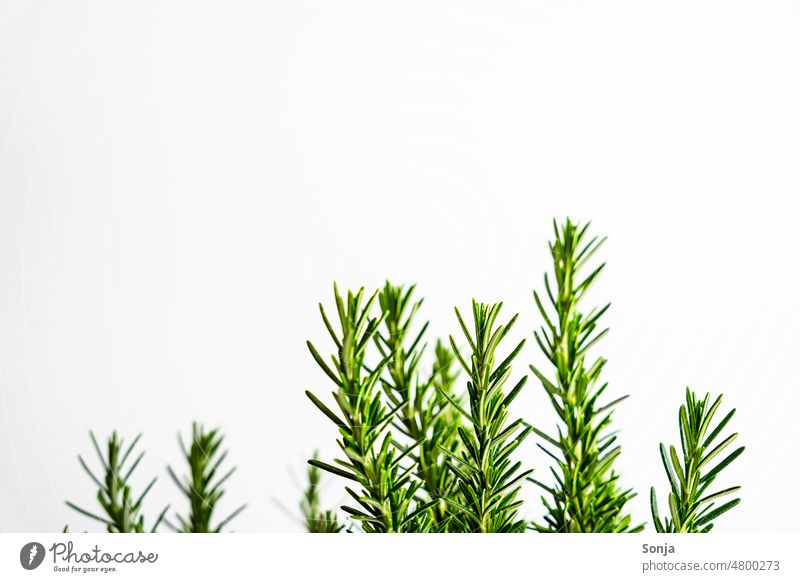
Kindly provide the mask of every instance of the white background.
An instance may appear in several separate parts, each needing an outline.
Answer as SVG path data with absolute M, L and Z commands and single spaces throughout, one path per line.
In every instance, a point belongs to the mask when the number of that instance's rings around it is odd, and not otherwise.
M 278 502 L 295 511 L 305 459 L 316 446 L 333 456 L 335 430 L 302 394 L 306 387 L 325 395 L 331 388 L 303 345 L 309 337 L 330 352 L 315 304 L 331 305 L 331 285 L 377 287 L 385 277 L 418 284 L 435 335 L 456 332 L 452 305 L 467 306 L 471 298 L 506 301 L 505 314 L 522 313 L 511 338 L 529 337 L 538 322 L 531 297 L 547 266 L 551 218 L 592 219 L 596 232 L 610 235 L 603 255 L 610 265 L 590 301 L 614 301 L 606 320 L 613 330 L 602 344 L 612 394 L 632 394 L 616 415 L 623 446 L 622 481 L 641 492 L 631 506 L 637 520 L 646 520 L 649 485 L 666 486 L 657 451 L 659 441 L 677 442 L 677 408 L 686 386 L 723 393 L 747 451 L 724 478 L 743 485 L 743 503 L 717 525 L 726 532 L 798 531 L 800 505 L 794 493 L 799 383 L 796 371 L 800 286 L 795 202 L 800 185 L 800 6 L 792 1 L 553 2 L 167 2 L 0 2 L 0 531 L 96 530 L 63 506 L 64 498 L 91 506 L 94 492 L 74 456 L 91 454 L 87 431 L 143 433 L 146 456 L 136 482 L 160 474 L 147 510 L 180 501 L 163 468 L 179 459 L 174 436 L 194 419 L 224 426 L 239 472 L 230 483 L 226 508 L 246 500 L 251 506 L 234 524 L 238 531 L 300 531 Z M 514 410 L 544 428 L 556 421 L 541 387 L 531 381 Z M 530 439 L 520 454 L 547 479 L 547 462 Z M 517 374 L 544 360 L 531 341 L 518 359 Z M 330 504 L 345 500 L 338 482 L 325 481 Z M 529 517 L 543 513 L 530 486 Z

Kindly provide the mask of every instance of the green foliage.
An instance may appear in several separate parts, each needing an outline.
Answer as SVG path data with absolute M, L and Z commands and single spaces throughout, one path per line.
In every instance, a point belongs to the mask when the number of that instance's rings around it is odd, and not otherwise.
M 388 361 L 387 357 L 369 369 L 365 362 L 367 348 L 374 340 L 383 317 L 374 318 L 370 314 L 378 292 L 365 301 L 363 287 L 358 293 L 348 292 L 345 299 L 334 285 L 335 300 L 341 332 L 335 331 L 320 303 L 320 310 L 323 321 L 336 347 L 336 353 L 331 356 L 332 369 L 309 340 L 307 344 L 314 359 L 335 386 L 332 396 L 339 410 L 338 415 L 309 390 L 306 396 L 338 427 L 341 438 L 337 441 L 344 457 L 335 461 L 335 465 L 312 459 L 310 464 L 355 482 L 360 488 L 359 492 L 347 486 L 347 491 L 360 507 L 345 506 L 341 507 L 368 532 L 384 533 L 429 531 L 430 525 L 428 509 L 434 501 L 423 502 L 416 499 L 421 484 L 414 476 L 415 465 L 406 468 L 402 464 L 417 444 L 401 448 L 393 439 L 389 426 L 396 413 L 396 409 L 387 409 L 382 400 L 380 389 L 376 386 Z
M 180 447 L 189 469 L 189 475 L 181 481 L 171 467 L 166 467 L 169 475 L 187 499 L 190 511 L 184 516 L 176 513 L 177 525 L 174 529 L 186 533 L 218 533 L 247 506 L 242 505 L 215 526 L 212 525 L 212 516 L 217 504 L 224 494 L 223 485 L 237 469 L 233 467 L 217 478 L 220 468 L 228 453 L 220 450 L 224 438 L 217 428 L 206 432 L 201 424 L 192 423 L 192 441 L 188 450 L 179 434 Z
M 434 349 L 435 360 L 433 370 L 429 382 L 434 388 L 433 396 L 428 403 L 419 407 L 420 425 L 427 427 L 423 432 L 427 437 L 421 446 L 420 459 L 420 474 L 431 497 L 440 501 L 434 506 L 437 531 L 452 532 L 457 525 L 449 520 L 452 514 L 448 500 L 459 500 L 455 475 L 450 469 L 447 455 L 455 455 L 463 449 L 458 431 L 461 424 L 461 414 L 450 402 L 460 403 L 460 399 L 454 394 L 455 383 L 458 377 L 458 370 L 454 367 L 455 355 L 444 343 L 437 339 Z
M 551 288 L 547 273 L 544 278 L 548 309 L 538 293 L 534 291 L 534 300 L 545 324 L 534 334 L 538 345 L 555 368 L 555 382 L 534 366 L 530 369 L 539 378 L 560 420 L 557 438 L 537 429 L 536 433 L 557 452 L 539 444 L 554 460 L 558 469 L 550 468 L 555 481 L 551 486 L 532 479 L 549 493 L 552 501 L 542 498 L 547 510 L 544 524 L 532 524 L 540 532 L 613 532 L 640 531 L 644 526 L 630 527 L 631 517 L 624 512 L 624 505 L 635 495 L 631 489 L 619 490 L 613 465 L 620 453 L 620 446 L 614 446 L 616 436 L 607 430 L 611 424 L 614 406 L 627 396 L 620 397 L 610 403 L 600 404 L 599 398 L 606 389 L 607 383 L 600 384 L 600 375 L 606 360 L 600 356 L 592 362 L 587 359 L 587 353 L 609 330 L 598 331 L 599 320 L 609 307 L 593 308 L 585 315 L 581 309 L 581 303 L 592 284 L 603 270 L 605 263 L 593 268 L 585 277 L 580 278 L 589 260 L 605 240 L 594 237 L 586 242 L 589 223 L 582 227 L 568 220 L 560 229 L 554 221 L 555 239 L 550 245 L 554 267 L 555 289 Z
M 737 498 L 718 506 L 714 502 L 737 491 L 741 486 L 728 487 L 712 493 L 705 494 L 721 471 L 743 453 L 745 447 L 737 448 L 709 469 L 712 461 L 721 458 L 721 454 L 737 437 L 738 433 L 731 434 L 715 445 L 715 441 L 735 413 L 735 408 L 726 414 L 713 430 L 709 431 L 714 416 L 722 401 L 722 394 L 709 406 L 709 393 L 701 400 L 687 387 L 685 404 L 681 405 L 678 416 L 681 447 L 680 457 L 674 446 L 669 446 L 669 453 L 662 442 L 660 449 L 662 462 L 670 484 L 670 491 L 668 495 L 669 515 L 661 519 L 658 510 L 655 488 L 651 488 L 651 511 L 656 530 L 661 533 L 706 533 L 713 528 L 715 519 L 740 503 L 741 499 Z
M 624 506 L 636 494 L 620 487 L 614 465 L 621 452 L 611 428 L 614 407 L 628 396 L 601 403 L 608 384 L 600 381 L 606 359 L 587 354 L 609 330 L 599 324 L 610 305 L 583 310 L 584 297 L 606 265 L 586 267 L 605 239 L 587 236 L 588 228 L 568 220 L 560 227 L 554 222 L 555 238 L 549 245 L 554 267 L 554 284 L 545 273 L 543 294 L 532 294 L 544 324 L 533 335 L 554 370 L 548 374 L 531 365 L 559 418 L 554 437 L 520 419 L 510 420 L 510 406 L 527 382 L 526 375 L 506 391 L 512 364 L 526 342 L 522 340 L 502 357 L 498 348 L 517 320 L 516 314 L 506 325 L 497 322 L 503 305 L 472 302 L 472 326 L 454 309 L 467 346 L 460 350 L 454 337 L 434 343 L 432 371 L 424 366 L 428 322 L 414 326 L 423 301 L 414 298 L 415 288 L 386 284 L 367 298 L 363 289 L 342 295 L 334 283 L 336 327 L 320 304 L 321 319 L 335 347 L 330 358 L 323 358 L 312 342 L 306 342 L 311 355 L 333 386 L 331 407 L 309 390 L 305 395 L 338 428 L 340 457 L 328 464 L 314 455 L 308 462 L 308 481 L 300 506 L 306 529 L 312 533 L 338 533 L 346 530 L 334 511 L 321 508 L 319 489 L 322 469 L 352 483 L 346 489 L 354 504 L 343 506 L 350 532 L 356 523 L 366 533 L 486 532 L 524 532 L 529 523 L 520 516 L 520 491 L 526 479 L 546 490 L 544 522 L 530 524 L 538 532 L 638 532 L 643 526 L 633 526 Z M 716 441 L 736 411 L 732 410 L 710 429 L 723 396 L 711 402 L 708 394 L 701 400 L 687 388 L 686 401 L 678 410 L 681 448 L 660 446 L 661 456 L 670 486 L 667 517 L 659 517 L 655 488 L 651 488 L 651 511 L 657 532 L 709 532 L 717 518 L 742 501 L 737 498 L 717 506 L 718 501 L 741 489 L 738 485 L 708 492 L 721 471 L 742 454 L 744 446 L 726 453 L 737 433 Z M 245 508 L 244 504 L 214 525 L 214 513 L 235 468 L 224 469 L 223 434 L 193 422 L 189 448 L 178 437 L 188 470 L 181 479 L 170 466 L 166 469 L 189 503 L 185 514 L 177 513 L 175 530 L 183 532 L 219 532 Z M 98 488 L 97 499 L 103 511 L 91 512 L 67 501 L 69 508 L 104 524 L 109 532 L 146 532 L 142 504 L 156 478 L 135 497 L 129 480 L 145 453 L 133 454 L 141 435 L 126 446 L 114 431 L 103 453 L 93 433 L 89 433 L 104 472 L 97 478 L 80 455 L 78 461 Z M 514 459 L 515 451 L 532 431 L 544 441 L 538 445 L 554 460 L 551 485 L 530 477 L 533 471 Z M 466 377 L 466 398 L 456 396 L 456 382 L 461 369 Z M 149 531 L 156 531 L 169 507 L 162 511 Z
M 319 468 L 313 465 L 309 465 L 308 470 L 308 486 L 304 493 L 303 498 L 300 504 L 300 508 L 303 515 L 306 528 L 309 533 L 337 533 L 343 530 L 344 526 L 340 524 L 334 512 L 330 510 L 324 510 L 320 509 L 319 486 L 321 476 Z M 311 459 L 315 460 L 319 460 L 316 451 Z
M 457 318 L 471 350 L 469 363 L 460 352 L 452 335 L 450 339 L 454 354 L 468 377 L 469 411 L 462 407 L 447 394 L 443 394 L 468 422 L 471 428 L 459 427 L 458 431 L 463 447 L 457 455 L 445 450 L 449 459 L 448 465 L 457 478 L 459 498 L 449 498 L 449 503 L 458 510 L 453 519 L 459 531 L 488 533 L 525 531 L 525 521 L 517 519 L 517 509 L 522 503 L 517 497 L 523 481 L 533 471 L 521 469 L 521 462 L 512 462 L 511 456 L 530 431 L 521 419 L 508 423 L 509 406 L 526 382 L 526 375 L 506 394 L 502 390 L 511 373 L 510 365 L 525 343 L 521 341 L 502 362 L 496 363 L 496 350 L 513 325 L 516 315 L 505 325 L 495 325 L 503 303 L 488 305 L 472 301 L 474 330 L 471 334 L 459 311 L 455 310 Z
M 153 478 L 138 497 L 133 496 L 130 482 L 130 478 L 143 457 L 145 452 L 140 453 L 128 466 L 127 462 L 142 435 L 137 436 L 123 452 L 124 441 L 114 431 L 107 441 L 106 454 L 104 455 L 93 433 L 90 432 L 90 437 L 103 469 L 103 480 L 97 478 L 80 455 L 78 459 L 82 467 L 98 488 L 97 499 L 103 511 L 102 516 L 86 510 L 71 502 L 65 502 L 68 506 L 81 514 L 104 524 L 109 533 L 146 533 L 144 517 L 141 511 L 143 500 L 158 478 Z M 169 507 L 168 505 L 157 518 L 150 532 L 156 531 Z
M 442 394 L 452 395 L 452 387 L 456 377 L 451 372 L 453 354 L 438 340 L 435 349 L 435 363 L 433 373 L 423 379 L 419 371 L 420 362 L 425 346 L 422 342 L 428 323 L 423 324 L 415 336 L 410 335 L 413 321 L 422 303 L 421 299 L 413 303 L 414 285 L 406 290 L 387 281 L 378 298 L 383 317 L 383 332 L 375 335 L 375 342 L 381 354 L 387 361 L 381 381 L 388 402 L 396 410 L 397 420 L 395 425 L 407 438 L 407 444 L 420 443 L 409 455 L 416 466 L 416 471 L 430 500 L 436 501 L 431 510 L 434 522 L 433 529 L 437 531 L 447 531 L 450 515 L 447 499 L 452 493 L 455 481 L 453 473 L 448 469 L 442 449 L 453 454 L 458 446 L 458 415 Z

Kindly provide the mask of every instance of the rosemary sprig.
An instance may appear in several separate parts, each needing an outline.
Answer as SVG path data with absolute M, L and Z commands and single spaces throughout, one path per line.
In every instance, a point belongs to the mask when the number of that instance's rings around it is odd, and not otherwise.
M 449 503 L 458 511 L 453 520 L 461 531 L 488 533 L 525 531 L 525 521 L 517 519 L 517 509 L 523 502 L 516 499 L 521 488 L 520 484 L 533 470 L 520 470 L 521 462 L 512 462 L 511 455 L 529 433 L 521 418 L 509 423 L 509 406 L 527 381 L 526 375 L 506 394 L 502 390 L 511 373 L 511 364 L 524 345 L 524 339 L 500 363 L 496 363 L 496 350 L 515 322 L 516 315 L 505 325 L 495 325 L 503 303 L 489 305 L 472 301 L 474 330 L 471 334 L 459 311 L 455 310 L 458 321 L 471 349 L 469 363 L 459 351 L 452 335 L 450 341 L 455 357 L 468 376 L 467 387 L 469 399 L 469 411 L 463 408 L 447 394 L 442 393 L 470 424 L 471 428 L 457 427 L 463 448 L 457 455 L 444 450 L 448 456 L 450 468 L 457 477 L 459 497 L 449 499 Z
M 206 431 L 201 424 L 192 423 L 192 441 L 188 450 L 179 434 L 178 438 L 180 447 L 189 469 L 189 476 L 181 480 L 171 467 L 167 466 L 168 473 L 188 501 L 189 509 L 185 517 L 176 512 L 177 526 L 173 528 L 184 533 L 217 533 L 246 508 L 246 504 L 239 507 L 215 526 L 212 525 L 212 516 L 217 504 L 225 492 L 222 486 L 236 472 L 236 467 L 231 468 L 215 481 L 219 470 L 228 453 L 227 449 L 221 452 L 221 446 L 225 437 L 216 429 Z
M 404 467 L 400 463 L 409 456 L 416 444 L 403 448 L 397 446 L 388 428 L 397 411 L 385 408 L 376 385 L 387 363 L 386 357 L 378 365 L 368 369 L 365 363 L 367 346 L 373 342 L 382 318 L 370 316 L 378 291 L 365 301 L 363 288 L 356 293 L 350 292 L 343 298 L 334 284 L 334 293 L 341 332 L 335 332 L 321 304 L 320 309 L 323 321 L 336 347 L 336 354 L 332 355 L 333 370 L 324 360 L 310 341 L 307 345 L 314 359 L 336 388 L 332 394 L 341 414 L 335 413 L 310 391 L 306 391 L 307 396 L 339 429 L 341 438 L 337 441 L 345 459 L 337 459 L 334 465 L 315 459 L 308 460 L 310 464 L 355 482 L 361 487 L 360 493 L 347 486 L 347 491 L 360 507 L 342 506 L 344 510 L 360 523 L 364 531 L 372 533 L 421 532 L 430 529 L 427 510 L 434 502 L 423 503 L 416 500 L 421 483 L 414 476 L 416 466 Z
M 307 474 L 308 478 L 308 484 L 307 488 L 304 492 L 303 498 L 300 504 L 300 508 L 303 515 L 306 528 L 309 533 L 336 533 L 341 532 L 345 527 L 339 523 L 334 511 L 328 510 L 322 510 L 320 507 L 319 490 L 319 485 L 321 477 L 320 470 L 316 465 L 309 465 Z M 318 461 L 318 453 L 315 451 L 311 458 Z
M 423 380 L 419 371 L 419 365 L 425 346 L 422 341 L 429 322 L 424 323 L 415 336 L 411 337 L 411 326 L 423 300 L 412 302 L 415 285 L 405 289 L 387 282 L 378 297 L 383 317 L 384 331 L 375 335 L 375 342 L 382 356 L 388 360 L 381 382 L 388 400 L 396 410 L 398 422 L 394 424 L 412 443 L 419 443 L 419 448 L 410 455 L 417 466 L 418 474 L 429 499 L 437 501 L 432 508 L 435 531 L 446 531 L 450 513 L 446 499 L 451 495 L 455 481 L 453 473 L 448 469 L 442 448 L 453 454 L 457 446 L 458 415 L 441 392 L 451 395 L 454 378 L 451 372 L 452 353 L 438 340 L 435 350 L 436 360 L 433 373 Z
M 119 438 L 115 430 L 107 441 L 106 454 L 104 455 L 93 433 L 90 431 L 90 437 L 103 469 L 103 480 L 98 479 L 90 469 L 81 455 L 77 456 L 81 466 L 98 488 L 97 499 L 103 511 L 103 516 L 88 511 L 71 502 L 65 502 L 69 507 L 85 516 L 104 524 L 109 533 L 142 533 L 146 531 L 143 514 L 141 512 L 142 502 L 157 480 L 153 478 L 138 497 L 133 497 L 129 480 L 144 455 L 143 451 L 126 467 L 127 463 L 142 434 L 137 436 L 123 452 L 123 439 Z M 159 515 L 149 532 L 155 532 L 169 509 L 168 505 Z
M 429 437 L 423 442 L 420 454 L 420 472 L 431 497 L 440 500 L 435 507 L 436 530 L 449 532 L 458 531 L 450 520 L 453 514 L 447 500 L 459 500 L 456 477 L 450 469 L 447 455 L 456 455 L 463 449 L 458 431 L 461 424 L 461 413 L 451 404 L 451 400 L 461 405 L 461 399 L 454 394 L 454 387 L 460 371 L 454 366 L 455 355 L 442 341 L 437 339 L 434 349 L 434 367 L 428 382 L 434 389 L 433 398 L 425 405 L 420 407 L 420 425 L 426 427 L 424 433 Z
M 670 514 L 662 520 L 659 516 L 655 488 L 651 488 L 651 511 L 656 530 L 660 533 L 706 533 L 713 528 L 715 519 L 740 503 L 741 499 L 737 498 L 716 507 L 714 502 L 739 490 L 740 486 L 729 487 L 706 495 L 707 490 L 715 480 L 719 473 L 743 453 L 745 447 L 739 447 L 721 460 L 713 468 L 708 469 L 712 461 L 720 458 L 721 454 L 737 437 L 739 433 L 733 433 L 714 446 L 716 439 L 735 413 L 735 408 L 726 414 L 713 430 L 709 431 L 712 419 L 722 401 L 722 395 L 718 396 L 709 407 L 709 393 L 700 401 L 696 394 L 686 388 L 686 403 L 681 405 L 678 418 L 682 454 L 680 458 L 675 447 L 670 445 L 669 453 L 662 442 L 660 446 L 661 459 L 670 484 L 668 497 Z
M 579 226 L 568 219 L 560 229 L 554 221 L 555 240 L 549 245 L 553 261 L 556 287 L 552 289 L 546 273 L 544 279 L 546 297 L 555 313 L 552 318 L 538 293 L 534 291 L 534 300 L 544 322 L 539 331 L 534 333 L 538 345 L 555 368 L 555 382 L 534 366 L 530 368 L 541 382 L 563 425 L 558 426 L 558 437 L 550 436 L 538 429 L 533 429 L 545 442 L 556 449 L 557 453 L 539 444 L 540 448 L 555 460 L 560 471 L 550 468 L 556 482 L 551 486 L 531 479 L 551 495 L 552 503 L 542 496 L 547 512 L 544 524 L 533 523 L 533 527 L 540 532 L 611 532 L 642 531 L 643 525 L 630 528 L 631 516 L 624 513 L 624 506 L 635 494 L 631 489 L 621 490 L 613 467 L 621 448 L 614 445 L 616 435 L 607 431 L 612 421 L 614 406 L 628 396 L 623 396 L 605 404 L 597 402 L 609 384 L 598 382 L 606 360 L 600 357 L 589 364 L 586 352 L 607 333 L 608 329 L 598 330 L 599 320 L 609 307 L 594 308 L 584 315 L 580 306 L 587 292 L 604 268 L 604 263 L 594 268 L 581 280 L 580 275 L 589 260 L 605 240 L 594 237 L 586 241 L 589 224 Z

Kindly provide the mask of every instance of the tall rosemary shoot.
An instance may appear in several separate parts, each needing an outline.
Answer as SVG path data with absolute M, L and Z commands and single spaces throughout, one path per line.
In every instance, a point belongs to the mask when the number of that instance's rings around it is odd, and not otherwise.
M 521 488 L 520 484 L 533 470 L 520 470 L 521 462 L 512 462 L 511 455 L 529 433 L 521 418 L 508 423 L 509 406 L 526 382 L 526 375 L 506 394 L 502 390 L 511 373 L 510 365 L 525 343 L 524 339 L 500 362 L 496 363 L 496 349 L 515 323 L 516 315 L 505 325 L 495 325 L 503 303 L 489 305 L 472 301 L 474 330 L 472 335 L 456 307 L 455 313 L 471 350 L 469 361 L 460 353 L 452 336 L 450 340 L 454 355 L 468 376 L 467 385 L 470 410 L 465 409 L 446 393 L 442 393 L 470 424 L 471 428 L 457 427 L 463 448 L 457 455 L 444 450 L 448 456 L 450 469 L 457 475 L 459 498 L 451 497 L 448 502 L 459 510 L 453 519 L 461 531 L 488 533 L 525 531 L 525 521 L 517 518 L 517 509 L 523 502 L 516 499 Z
M 421 424 L 427 427 L 424 433 L 427 437 L 422 446 L 420 469 L 427 487 L 433 498 L 437 497 L 433 492 L 438 485 L 438 503 L 434 506 L 437 531 L 458 531 L 455 524 L 451 523 L 452 512 L 447 499 L 458 499 L 456 475 L 450 470 L 447 454 L 453 455 L 459 453 L 462 447 L 458 431 L 461 424 L 461 413 L 451 405 L 450 400 L 460 403 L 460 399 L 454 393 L 455 382 L 460 372 L 454 365 L 455 355 L 442 341 L 437 339 L 434 349 L 435 356 L 433 370 L 428 381 L 433 387 L 435 392 L 428 404 L 420 409 Z
M 440 392 L 451 393 L 454 378 L 450 373 L 452 354 L 438 341 L 436 347 L 436 359 L 433 374 L 423 379 L 419 371 L 420 360 L 426 345 L 420 343 L 429 324 L 426 322 L 412 338 L 411 329 L 414 318 L 424 300 L 412 301 L 415 285 L 405 289 L 387 282 L 378 297 L 383 317 L 384 331 L 375 335 L 375 342 L 382 356 L 388 360 L 381 382 L 389 402 L 397 411 L 398 422 L 394 425 L 414 443 L 419 443 L 419 449 L 410 453 L 418 469 L 418 475 L 430 499 L 437 501 L 432 509 L 436 531 L 446 531 L 449 513 L 446 500 L 453 488 L 454 476 L 448 469 L 442 449 L 454 453 L 457 441 L 458 416 Z
M 549 380 L 546 375 L 534 366 L 530 368 L 541 382 L 561 422 L 556 438 L 537 429 L 533 430 L 557 452 L 539 445 L 556 463 L 559 470 L 551 469 L 555 482 L 551 487 L 537 480 L 531 479 L 548 492 L 552 500 L 543 499 L 547 512 L 544 524 L 533 523 L 533 527 L 540 532 L 614 532 L 641 531 L 643 526 L 630 527 L 631 517 L 624 512 L 624 506 L 635 495 L 631 489 L 621 490 L 613 467 L 621 448 L 614 445 L 616 434 L 607 431 L 611 423 L 614 406 L 628 396 L 623 396 L 605 404 L 598 402 L 608 384 L 600 382 L 601 371 L 606 362 L 601 356 L 591 362 L 586 354 L 609 330 L 598 331 L 599 320 L 609 307 L 593 308 L 585 315 L 580 304 L 604 267 L 604 263 L 592 269 L 585 277 L 580 278 L 589 260 L 605 241 L 596 237 L 587 240 L 588 223 L 581 227 L 568 219 L 560 229 L 554 221 L 555 239 L 550 245 L 554 267 L 555 289 L 551 288 L 547 273 L 543 280 L 550 307 L 546 308 L 539 294 L 534 291 L 534 300 L 545 324 L 534 334 L 536 341 L 555 369 L 555 381 Z
M 662 520 L 659 516 L 655 488 L 651 488 L 651 511 L 656 530 L 661 533 L 706 533 L 714 527 L 713 520 L 740 503 L 741 499 L 737 498 L 718 506 L 713 502 L 739 490 L 740 486 L 729 487 L 709 494 L 705 493 L 721 471 L 733 462 L 746 448 L 742 446 L 736 449 L 709 470 L 703 471 L 715 459 L 736 439 L 739 433 L 733 433 L 711 448 L 715 440 L 733 416 L 735 409 L 726 414 L 713 430 L 709 431 L 712 419 L 722 401 L 722 395 L 718 396 L 709 407 L 709 393 L 701 400 L 687 387 L 685 404 L 681 405 L 679 412 L 679 428 L 682 454 L 680 458 L 675 447 L 670 445 L 668 454 L 663 442 L 659 448 L 664 468 L 670 483 L 670 491 L 668 495 L 669 515 Z
M 201 424 L 193 423 L 191 433 L 192 441 L 188 450 L 179 434 L 178 438 L 180 447 L 189 469 L 189 475 L 181 481 L 171 467 L 166 467 L 169 475 L 187 499 L 189 507 L 187 515 L 183 516 L 176 513 L 177 525 L 174 529 L 186 533 L 217 533 L 246 508 L 245 504 L 239 507 L 216 525 L 212 525 L 212 515 L 218 502 L 225 492 L 222 486 L 236 470 L 234 466 L 217 479 L 220 468 L 229 451 L 220 451 L 224 438 L 218 429 L 206 431 Z
M 337 517 L 333 511 L 321 509 L 319 495 L 320 469 L 314 465 L 309 465 L 308 470 L 308 485 L 304 493 L 300 506 L 303 516 L 306 528 L 309 533 L 336 533 L 341 532 L 345 527 L 338 522 Z M 316 451 L 311 459 L 317 460 L 318 456 Z
M 109 533 L 145 533 L 146 529 L 143 515 L 141 511 L 143 500 L 158 479 L 153 478 L 138 497 L 134 497 L 129 480 L 144 455 L 143 451 L 126 467 L 127 462 L 142 434 L 137 436 L 123 452 L 124 441 L 114 431 L 107 441 L 106 454 L 104 455 L 93 433 L 90 431 L 90 437 L 103 469 L 103 480 L 96 477 L 82 457 L 78 456 L 79 463 L 98 488 L 97 499 L 103 511 L 102 515 L 85 510 L 70 501 L 65 502 L 69 507 L 85 516 L 104 524 Z M 169 507 L 168 505 L 157 518 L 149 532 L 155 532 L 163 519 Z
M 348 292 L 346 298 L 341 296 L 334 284 L 334 293 L 341 332 L 336 333 L 320 303 L 320 310 L 323 321 L 336 347 L 336 353 L 332 356 L 333 370 L 324 360 L 310 341 L 307 345 L 314 359 L 335 386 L 332 394 L 341 414 L 335 413 L 310 391 L 306 391 L 307 396 L 339 428 L 340 438 L 337 442 L 345 457 L 334 465 L 315 459 L 308 460 L 310 464 L 357 483 L 362 490 L 345 489 L 361 508 L 346 506 L 341 507 L 362 525 L 364 531 L 372 533 L 418 532 L 430 529 L 426 512 L 433 503 L 417 502 L 416 497 L 421 484 L 414 476 L 415 466 L 404 468 L 401 463 L 418 443 L 403 448 L 397 446 L 388 427 L 395 415 L 396 410 L 387 410 L 376 385 L 387 363 L 386 357 L 378 365 L 368 369 L 365 362 L 367 347 L 373 342 L 382 318 L 370 316 L 378 291 L 365 301 L 363 287 L 358 293 Z

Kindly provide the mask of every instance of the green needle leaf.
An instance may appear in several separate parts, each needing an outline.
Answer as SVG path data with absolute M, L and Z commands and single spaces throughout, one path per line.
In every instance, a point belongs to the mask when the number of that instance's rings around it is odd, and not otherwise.
M 737 498 L 704 515 L 697 520 L 697 525 L 702 526 L 706 524 L 720 516 L 726 512 L 740 503 L 742 499 Z
M 714 458 L 732 442 L 735 440 L 739 433 L 734 433 L 727 438 L 703 458 L 698 467 L 700 469 L 707 464 Z
M 708 503 L 714 500 L 734 492 L 740 490 L 742 486 L 735 486 L 715 493 L 702 498 L 697 503 L 698 506 L 702 504 Z

